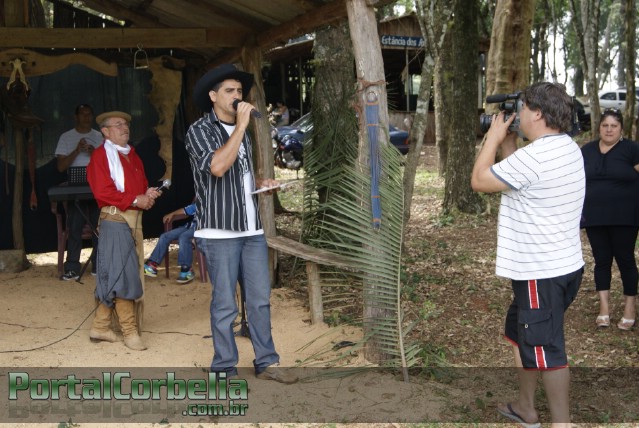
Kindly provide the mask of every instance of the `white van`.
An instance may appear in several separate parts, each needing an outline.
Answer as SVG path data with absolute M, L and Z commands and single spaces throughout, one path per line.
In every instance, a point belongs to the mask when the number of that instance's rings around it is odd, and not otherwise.
M 607 108 L 613 108 L 618 109 L 623 112 L 625 110 L 626 100 L 626 89 L 622 88 L 618 88 L 620 89 L 603 91 L 599 93 L 599 101 L 600 107 L 602 111 Z M 635 105 L 637 109 L 639 106 L 639 96 L 636 95 Z

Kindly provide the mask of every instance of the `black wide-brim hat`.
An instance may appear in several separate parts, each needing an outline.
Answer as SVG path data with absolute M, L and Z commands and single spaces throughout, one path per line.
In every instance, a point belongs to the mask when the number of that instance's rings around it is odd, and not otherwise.
M 209 112 L 213 106 L 209 96 L 210 91 L 214 85 L 228 79 L 239 80 L 242 85 L 243 94 L 247 95 L 250 91 L 254 81 L 253 74 L 238 70 L 233 64 L 223 64 L 210 70 L 200 78 L 194 87 L 193 94 L 193 99 L 196 106 L 202 111 Z

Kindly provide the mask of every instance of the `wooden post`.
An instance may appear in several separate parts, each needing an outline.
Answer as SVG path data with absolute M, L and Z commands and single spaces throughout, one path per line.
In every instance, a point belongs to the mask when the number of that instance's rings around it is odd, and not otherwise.
M 28 264 L 24 248 L 23 225 L 22 213 L 24 162 L 23 154 L 24 150 L 23 135 L 23 128 L 12 127 L 12 132 L 14 136 L 15 144 L 15 159 L 16 163 L 12 217 L 12 226 L 14 249 L 0 252 L 0 272 L 18 272 L 27 268 Z M 21 27 L 26 26 L 25 19 L 25 2 L 22 0 L 5 0 L 2 6 L 2 10 L 4 17 L 4 21 L 3 25 L 7 27 Z
M 182 72 L 174 69 L 168 68 L 164 66 L 164 61 L 171 61 L 172 66 L 183 68 L 184 64 L 177 61 L 162 57 L 150 59 L 149 65 L 152 76 L 151 80 L 152 88 L 148 98 L 157 111 L 159 117 L 158 124 L 155 129 L 160 141 L 160 148 L 159 155 L 164 160 L 166 167 L 166 172 L 162 178 L 171 178 L 173 165 L 172 152 L 173 130 L 173 125 L 176 111 L 180 100 L 182 81 Z
M 23 181 L 24 171 L 24 129 L 14 127 L 13 132 L 15 147 L 15 164 L 13 205 L 12 214 L 12 224 L 14 248 L 24 250 L 25 248 L 23 232 L 22 204 L 23 200 L 23 191 L 24 185 Z
M 14 249 L 9 249 L 7 250 L 0 250 L 0 272 L 7 273 L 18 273 L 23 271 L 29 267 L 29 263 L 26 257 L 25 251 L 21 249 L 18 250 Z
M 26 27 L 28 22 L 25 22 L 25 4 L 24 0 L 4 0 L 4 9 L 4 26 L 9 27 Z
M 270 134 L 270 125 L 265 116 L 266 110 L 264 91 L 261 75 L 262 65 L 262 51 L 253 44 L 242 49 L 242 62 L 244 70 L 254 75 L 255 80 L 251 94 L 244 94 L 250 96 L 249 100 L 258 110 L 264 114 L 263 118 L 252 120 L 255 143 L 256 160 L 255 171 L 256 178 L 274 178 L 274 165 L 272 144 Z M 259 206 L 263 228 L 266 236 L 275 236 L 276 230 L 274 216 L 273 196 L 259 195 Z M 273 251 L 269 251 L 269 268 L 270 284 L 275 284 L 275 275 L 277 263 L 277 254 Z
M 379 102 L 379 124 L 378 139 L 381 144 L 389 144 L 387 134 L 381 130 L 388 129 L 388 115 L 387 96 L 380 40 L 377 30 L 377 24 L 372 4 L 377 2 L 370 0 L 347 0 L 346 3 L 351 37 L 353 45 L 357 78 L 360 83 L 360 91 L 357 96 L 356 101 L 361 112 L 365 111 L 367 93 L 373 92 Z M 389 317 L 384 310 L 372 304 L 372 297 L 376 295 L 375 282 L 374 278 L 363 278 L 364 294 L 364 306 L 363 310 L 364 334 L 368 336 L 375 328 L 375 320 Z M 364 171 L 368 163 L 368 145 L 364 114 L 360 118 L 359 148 L 358 169 Z M 389 356 L 384 354 L 380 347 L 376 337 L 372 336 L 365 350 L 365 356 L 370 361 L 378 363 L 388 360 Z M 377 251 L 373 247 L 370 251 Z
M 319 268 L 317 264 L 307 260 L 306 266 L 308 285 L 309 307 L 311 319 L 311 324 L 324 323 L 323 314 L 323 304 L 321 290 L 321 283 L 320 279 Z

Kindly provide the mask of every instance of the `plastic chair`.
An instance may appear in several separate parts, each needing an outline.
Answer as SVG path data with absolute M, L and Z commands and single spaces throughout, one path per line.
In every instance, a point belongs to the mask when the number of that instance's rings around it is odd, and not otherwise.
M 59 202 L 57 201 L 51 203 L 51 212 L 56 216 L 57 236 L 57 241 L 58 263 L 57 262 L 58 275 L 61 276 L 64 272 L 64 256 L 69 233 L 67 226 L 68 222 L 68 201 L 63 201 Z M 81 236 L 82 240 L 92 240 L 92 229 L 89 223 L 84 224 Z M 58 205 L 60 203 L 63 205 L 64 210 L 61 212 Z
M 192 243 L 194 254 L 194 260 L 198 260 L 197 261 L 199 268 L 200 281 L 204 283 L 208 282 L 206 260 L 205 255 L 198 250 L 197 246 L 194 239 Z M 179 214 L 174 216 L 172 221 L 164 224 L 164 231 L 166 232 L 172 230 L 175 222 L 189 218 L 186 214 Z M 165 267 L 166 277 L 169 278 L 169 268 L 170 270 L 169 253 L 165 257 Z M 170 244 L 178 244 L 178 240 L 173 240 Z

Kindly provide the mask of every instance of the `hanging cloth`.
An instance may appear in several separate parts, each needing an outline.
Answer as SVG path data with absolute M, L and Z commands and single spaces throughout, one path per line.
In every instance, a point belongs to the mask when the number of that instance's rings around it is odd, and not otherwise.
M 371 174 L 371 194 L 372 224 L 373 228 L 378 229 L 381 227 L 381 203 L 379 191 L 379 184 L 381 165 L 381 159 L 379 145 L 379 100 L 377 94 L 370 90 L 366 95 L 366 102 L 365 115 L 367 131 L 369 142 L 369 158 Z

